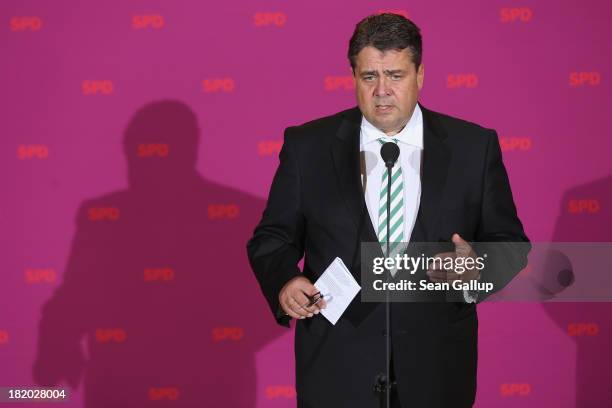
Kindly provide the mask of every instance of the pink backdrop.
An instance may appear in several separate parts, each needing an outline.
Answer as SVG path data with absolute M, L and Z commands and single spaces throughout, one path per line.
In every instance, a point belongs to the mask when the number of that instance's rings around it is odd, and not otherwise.
M 1 65 L 0 208 L 0 386 L 29 386 L 61 380 L 78 385 L 66 407 L 157 406 L 219 406 L 294 407 L 293 332 L 275 326 L 247 264 L 245 244 L 260 214 L 275 169 L 283 128 L 354 106 L 354 92 L 345 51 L 356 21 L 371 13 L 389 9 L 409 16 L 421 27 L 424 39 L 425 84 L 421 100 L 426 107 L 497 129 L 518 209 L 528 236 L 534 241 L 610 241 L 611 146 L 610 97 L 612 5 L 605 1 L 499 1 L 495 0 L 384 2 L 324 1 L 298 2 L 104 1 L 2 1 L 0 40 L 4 57 Z M 527 303 L 480 305 L 478 407 L 612 407 L 610 304 L 546 306 Z

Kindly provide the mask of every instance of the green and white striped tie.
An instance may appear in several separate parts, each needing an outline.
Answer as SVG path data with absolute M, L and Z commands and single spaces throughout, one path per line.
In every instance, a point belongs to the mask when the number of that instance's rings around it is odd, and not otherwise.
M 389 252 L 388 256 L 393 256 L 401 250 L 400 245 L 404 238 L 403 234 L 404 230 L 404 205 L 403 182 L 402 171 L 399 159 L 392 168 L 391 179 L 391 193 L 390 220 L 389 233 L 390 237 Z M 382 177 L 380 197 L 378 227 L 378 238 L 384 252 L 386 252 L 387 234 L 387 205 L 388 175 L 388 170 L 385 166 Z M 390 140 L 381 137 L 378 141 L 382 145 Z M 397 144 L 397 140 L 391 140 Z

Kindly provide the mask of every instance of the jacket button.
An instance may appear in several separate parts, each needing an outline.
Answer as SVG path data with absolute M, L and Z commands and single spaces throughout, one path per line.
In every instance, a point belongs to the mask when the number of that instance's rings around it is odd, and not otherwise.
M 382 334 L 383 336 L 387 336 L 387 330 L 386 329 L 382 329 Z

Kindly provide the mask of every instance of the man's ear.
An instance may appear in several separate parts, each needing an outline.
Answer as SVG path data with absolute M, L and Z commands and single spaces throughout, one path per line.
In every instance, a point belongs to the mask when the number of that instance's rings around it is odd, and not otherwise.
M 421 63 L 417 71 L 417 85 L 419 90 L 421 90 L 423 86 L 424 80 L 424 65 L 421 61 Z

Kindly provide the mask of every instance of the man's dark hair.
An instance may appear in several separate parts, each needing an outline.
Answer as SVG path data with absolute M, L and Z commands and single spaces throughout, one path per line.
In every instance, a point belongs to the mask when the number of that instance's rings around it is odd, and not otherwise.
M 348 56 L 353 72 L 355 71 L 355 60 L 358 53 L 367 46 L 372 46 L 380 51 L 395 50 L 401 50 L 408 48 L 411 53 L 412 61 L 418 70 L 421 63 L 422 53 L 422 39 L 419 28 L 410 20 L 399 14 L 387 13 L 369 15 L 358 23 L 352 36 L 349 43 Z

